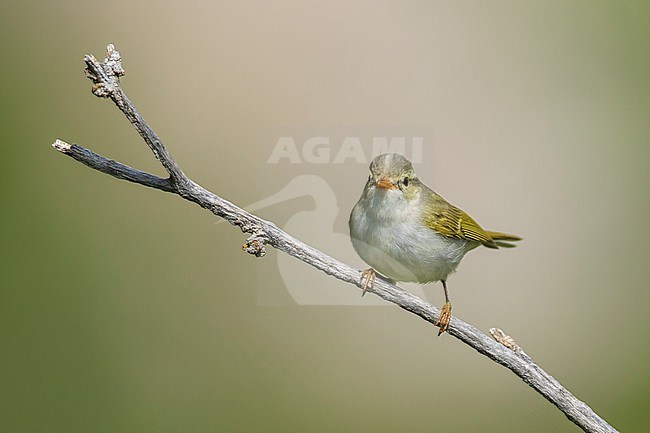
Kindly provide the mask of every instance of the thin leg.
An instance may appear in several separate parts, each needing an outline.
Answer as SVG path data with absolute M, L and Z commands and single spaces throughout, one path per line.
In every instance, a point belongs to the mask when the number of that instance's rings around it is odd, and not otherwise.
M 446 284 L 446 280 L 441 280 L 443 286 L 445 297 L 446 302 L 442 308 L 439 316 L 434 325 L 440 327 L 438 335 L 439 336 L 446 331 L 451 318 L 451 311 L 452 307 L 449 300 L 448 291 Z
M 442 280 L 441 283 L 442 281 L 443 286 L 446 303 L 449 303 L 448 288 L 447 290 L 446 280 Z

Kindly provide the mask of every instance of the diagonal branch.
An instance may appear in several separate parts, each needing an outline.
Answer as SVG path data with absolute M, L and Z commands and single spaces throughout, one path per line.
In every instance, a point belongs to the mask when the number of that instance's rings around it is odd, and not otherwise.
M 362 288 L 360 271 L 325 254 L 284 232 L 274 224 L 249 213 L 197 184 L 187 177 L 178 166 L 155 133 L 142 118 L 120 87 L 119 78 L 124 74 L 119 53 L 112 44 L 107 46 L 108 55 L 101 64 L 91 55 L 85 56 L 87 76 L 93 81 L 93 92 L 96 96 L 110 98 L 125 115 L 139 133 L 169 174 L 169 179 L 160 178 L 98 155 L 86 148 L 57 139 L 53 145 L 55 149 L 94 169 L 114 177 L 176 194 L 212 212 L 251 235 L 243 246 L 246 251 L 259 257 L 265 255 L 265 245 L 270 245 L 334 277 Z M 497 342 L 474 327 L 454 316 L 451 320 L 447 332 L 487 357 L 509 369 L 531 387 L 558 408 L 573 422 L 585 431 L 601 433 L 617 431 L 587 405 L 574 396 L 519 348 L 514 340 L 499 330 L 490 330 Z M 416 296 L 379 278 L 372 292 L 386 301 L 393 303 L 431 323 L 435 322 L 439 314 L 438 309 Z

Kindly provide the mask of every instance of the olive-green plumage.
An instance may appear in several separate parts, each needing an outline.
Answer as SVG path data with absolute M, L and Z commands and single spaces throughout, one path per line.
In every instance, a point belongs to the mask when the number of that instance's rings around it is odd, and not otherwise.
M 513 235 L 485 230 L 465 212 L 449 203 L 444 199 L 423 184 L 422 193 L 426 195 L 425 202 L 429 203 L 423 215 L 423 221 L 425 225 L 440 234 L 449 237 L 479 242 L 488 248 L 511 247 L 516 246 L 505 241 L 518 241 L 522 238 Z

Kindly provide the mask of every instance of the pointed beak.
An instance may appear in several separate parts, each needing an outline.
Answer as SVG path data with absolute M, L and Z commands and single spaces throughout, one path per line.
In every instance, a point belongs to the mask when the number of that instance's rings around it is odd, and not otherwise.
M 376 182 L 376 187 L 378 188 L 391 190 L 389 189 L 397 189 L 397 186 L 395 185 L 387 179 L 385 178 L 378 178 Z

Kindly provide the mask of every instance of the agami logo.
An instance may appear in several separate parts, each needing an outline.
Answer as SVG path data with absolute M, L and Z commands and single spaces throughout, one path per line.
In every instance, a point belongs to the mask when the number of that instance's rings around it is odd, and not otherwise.
M 347 137 L 335 142 L 328 137 L 322 136 L 311 137 L 301 142 L 297 142 L 293 137 L 286 136 L 279 138 L 267 161 L 268 164 L 277 164 L 283 162 L 288 162 L 294 164 L 341 164 L 350 163 L 369 164 L 373 157 L 385 153 L 398 153 L 406 156 L 415 164 L 423 162 L 423 153 L 424 141 L 423 137 L 373 137 L 365 142 L 367 148 L 371 148 L 372 152 L 368 155 L 364 150 L 364 141 L 359 137 Z

